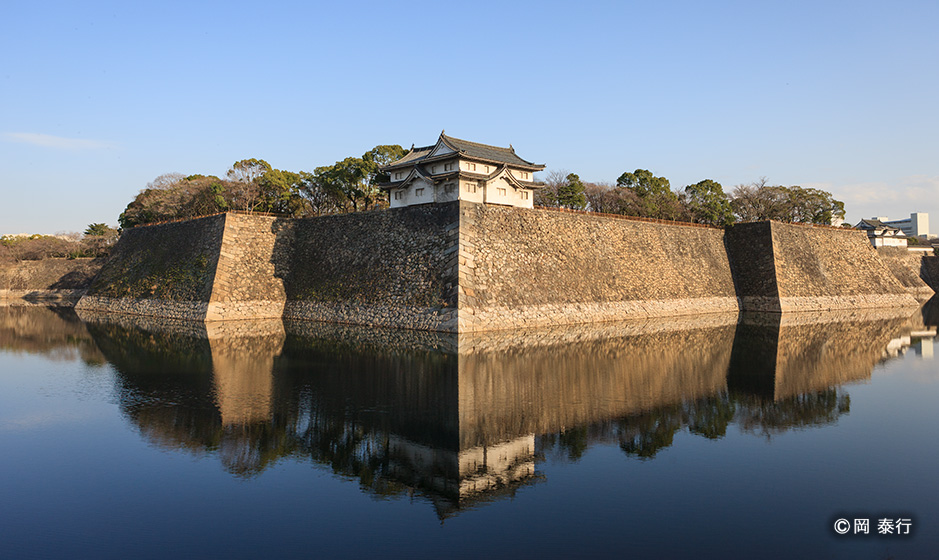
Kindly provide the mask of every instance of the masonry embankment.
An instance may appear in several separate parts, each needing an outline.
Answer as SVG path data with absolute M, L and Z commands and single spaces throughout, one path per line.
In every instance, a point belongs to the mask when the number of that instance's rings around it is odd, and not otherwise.
M 163 316 L 197 320 L 204 319 L 219 258 L 226 215 L 217 215 L 187 221 L 132 228 L 124 232 L 105 265 L 91 284 L 77 307 L 86 310 Z
M 899 247 L 882 247 L 877 249 L 878 255 L 901 284 L 917 299 L 925 301 L 934 295 L 935 291 L 928 282 L 930 278 L 924 262 L 924 255 L 920 252 L 915 252 Z
M 184 222 L 135 228 L 126 232 L 79 304 L 82 309 L 197 320 L 281 318 L 462 333 L 613 321 L 636 318 L 691 315 L 747 310 L 790 311 L 913 306 L 917 303 L 872 249 L 862 233 L 770 222 L 737 225 L 728 230 L 458 202 L 302 219 L 228 213 Z
M 460 332 L 619 320 L 641 317 L 736 311 L 738 306 L 722 229 L 653 223 L 582 214 L 570 214 L 462 202 L 460 218 L 459 278 L 460 296 Z
M 104 259 L 92 259 L 84 258 L 78 259 L 48 258 L 40 260 L 0 262 L 0 299 L 13 299 L 17 298 L 46 300 L 53 299 L 76 299 L 83 295 L 94 277 L 103 265 Z
M 917 306 L 917 301 L 893 275 L 870 244 L 863 232 L 783 223 L 771 221 L 733 226 L 728 234 L 729 248 L 743 309 L 758 311 L 809 311 L 863 307 Z
M 458 202 L 331 216 L 296 221 L 291 266 L 285 285 L 287 300 L 284 315 L 289 318 L 427 330 L 456 331 L 459 217 Z

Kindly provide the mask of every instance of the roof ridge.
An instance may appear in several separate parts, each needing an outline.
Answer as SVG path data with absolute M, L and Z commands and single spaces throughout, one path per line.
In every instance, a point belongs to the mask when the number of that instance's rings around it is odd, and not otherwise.
M 454 140 L 461 143 L 469 144 L 475 146 L 493 149 L 501 150 L 507 152 L 514 153 L 514 149 L 510 147 L 506 148 L 498 146 L 485 144 L 462 139 L 454 137 L 447 135 L 442 132 L 440 136 L 448 140 Z

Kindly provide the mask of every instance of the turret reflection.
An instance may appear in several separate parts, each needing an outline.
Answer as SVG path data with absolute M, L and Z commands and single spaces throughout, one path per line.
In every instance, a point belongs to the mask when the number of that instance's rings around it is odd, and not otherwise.
M 358 481 L 364 490 L 381 496 L 422 494 L 432 501 L 442 517 L 541 480 L 537 465 L 546 456 L 577 460 L 596 442 L 615 443 L 629 456 L 649 460 L 671 445 L 680 430 L 711 439 L 727 436 L 729 426 L 768 437 L 793 429 L 830 424 L 850 409 L 850 399 L 841 385 L 868 378 L 891 341 L 913 331 L 911 319 L 882 313 L 873 315 L 729 315 L 576 327 L 563 330 L 453 335 L 298 322 L 265 321 L 198 324 L 114 316 L 96 317 L 88 328 L 106 358 L 115 366 L 121 409 L 147 439 L 159 446 L 217 455 L 228 470 L 239 476 L 253 476 L 283 458 L 311 460 Z

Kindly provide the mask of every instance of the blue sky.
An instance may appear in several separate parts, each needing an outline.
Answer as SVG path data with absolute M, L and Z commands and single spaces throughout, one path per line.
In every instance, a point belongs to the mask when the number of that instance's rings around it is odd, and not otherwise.
M 623 172 L 643 167 L 668 178 L 675 189 L 710 177 L 730 189 L 765 176 L 771 183 L 823 188 L 845 202 L 849 221 L 881 214 L 898 220 L 917 210 L 931 213 L 933 234 L 939 233 L 939 39 L 935 30 L 939 9 L 937 2 L 363 2 L 342 4 L 337 2 L 34 2 L 6 4 L 0 32 L 0 233 L 78 231 L 94 221 L 116 225 L 119 213 L 148 182 L 166 172 L 224 174 L 235 160 L 262 157 L 281 170 L 307 170 L 362 153 L 378 144 L 430 145 L 444 127 L 451 136 L 497 145 L 513 144 L 520 156 L 595 181 L 614 181 Z

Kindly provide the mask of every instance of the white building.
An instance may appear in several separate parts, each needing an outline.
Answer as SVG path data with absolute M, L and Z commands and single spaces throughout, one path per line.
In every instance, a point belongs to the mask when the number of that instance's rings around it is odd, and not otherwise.
M 442 131 L 435 145 L 413 148 L 402 158 L 382 168 L 383 172 L 388 174 L 390 180 L 379 187 L 389 192 L 390 207 L 395 208 L 419 204 L 464 200 L 475 202 L 533 208 L 534 189 L 544 187 L 543 183 L 534 182 L 533 174 L 544 169 L 546 165 L 533 163 L 518 157 L 511 145 L 507 149 L 449 137 Z
M 908 219 L 889 221 L 885 217 L 877 218 L 886 225 L 900 229 L 908 237 L 919 237 L 928 238 L 932 236 L 929 233 L 929 222 L 928 213 L 911 213 L 910 218 Z
M 872 218 L 873 219 L 861 220 L 855 227 L 862 230 L 865 230 L 871 243 L 875 247 L 907 247 L 908 243 L 906 237 L 902 231 L 898 228 L 887 225 L 878 219 Z

